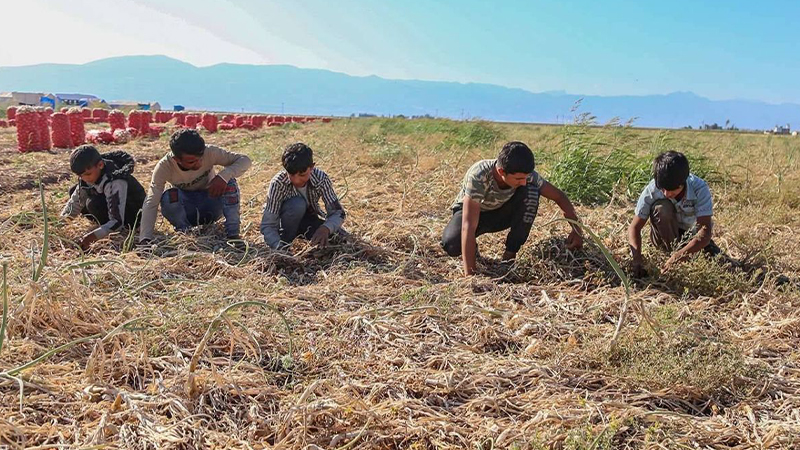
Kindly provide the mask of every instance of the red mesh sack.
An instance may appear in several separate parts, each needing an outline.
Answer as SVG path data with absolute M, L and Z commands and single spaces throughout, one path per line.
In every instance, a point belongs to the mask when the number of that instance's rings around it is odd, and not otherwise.
M 108 116 L 108 121 L 112 129 L 113 130 L 122 129 L 126 129 L 125 120 L 125 116 L 123 112 L 114 110 L 110 112 Z
M 0 120 L 0 128 L 4 128 L 8 127 L 8 122 L 5 120 Z
M 235 116 L 230 114 L 225 114 L 227 115 L 223 115 L 222 120 L 223 123 L 228 123 L 233 124 L 234 122 Z
M 234 119 L 234 124 L 236 128 L 242 128 L 246 122 L 246 120 L 245 116 L 236 115 Z
M 49 121 L 49 116 L 46 110 L 42 109 L 37 110 L 38 122 L 38 130 L 39 134 L 40 150 L 50 150 L 51 148 L 50 130 Z
M 132 138 L 130 133 L 127 129 L 119 129 L 113 130 L 113 136 L 115 144 L 124 144 L 129 142 Z
M 53 147 L 60 148 L 70 148 L 72 145 L 69 120 L 66 114 L 62 113 L 54 113 L 51 117 L 52 132 L 51 133 Z
M 71 108 L 67 113 L 70 129 L 71 138 L 73 147 L 76 147 L 85 143 L 85 131 L 83 114 L 79 108 Z
M 128 115 L 128 128 L 132 128 L 137 130 L 137 135 L 141 127 L 142 117 L 139 111 L 133 110 Z
M 217 132 L 218 126 L 218 119 L 216 115 L 208 113 L 203 113 L 201 121 L 202 125 L 208 132 L 213 133 Z
M 266 121 L 267 117 L 266 116 L 256 115 L 258 116 L 253 116 L 251 119 L 251 123 L 257 128 L 259 128 L 263 127 Z
M 97 109 L 93 109 L 92 114 L 93 119 L 97 122 L 101 123 L 103 122 L 107 122 L 109 117 L 109 111 L 105 109 L 99 108 L 95 108 Z
M 141 120 L 140 127 L 141 125 L 140 131 L 144 134 L 148 133 L 150 129 L 150 125 L 153 120 L 153 114 L 149 111 L 141 111 Z
M 11 106 L 7 108 L 7 118 L 10 122 L 10 120 L 14 120 L 16 119 L 17 107 Z
M 87 108 L 82 108 L 81 111 L 81 113 L 84 119 L 91 118 L 92 116 L 92 110 Z
M 332 118 L 322 118 L 322 122 L 324 123 L 328 123 L 332 121 Z
M 199 122 L 199 116 L 198 116 L 194 114 L 191 114 L 186 116 L 184 122 L 184 126 L 188 128 L 196 128 L 196 127 Z
M 114 143 L 114 135 L 111 131 L 105 130 L 91 130 L 86 133 L 86 140 L 91 143 L 108 145 Z
M 172 116 L 174 117 L 176 121 L 176 125 L 180 126 L 184 126 L 185 124 L 185 119 L 187 115 L 186 113 L 181 112 L 177 112 Z
M 17 132 L 18 150 L 21 152 L 27 152 L 40 150 L 39 133 L 39 115 L 35 108 L 23 106 L 16 110 L 15 118 L 17 126 Z
M 223 130 L 227 131 L 235 129 L 235 125 L 232 123 L 226 123 L 224 122 L 218 125 L 219 130 Z

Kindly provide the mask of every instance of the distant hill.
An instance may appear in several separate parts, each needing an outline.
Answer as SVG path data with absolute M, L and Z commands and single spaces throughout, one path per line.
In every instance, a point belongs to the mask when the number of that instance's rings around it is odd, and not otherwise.
M 766 129 L 776 125 L 790 123 L 793 129 L 800 128 L 800 105 L 790 104 L 777 105 L 743 100 L 713 101 L 688 92 L 643 96 L 580 96 L 557 91 L 540 93 L 488 84 L 385 79 L 376 76 L 358 77 L 324 70 L 306 69 L 283 65 L 252 65 L 220 64 L 208 67 L 198 67 L 163 56 L 128 56 L 105 59 L 81 65 L 47 64 L 19 67 L 0 67 L 0 91 L 88 92 L 108 100 L 159 101 L 164 109 L 178 104 L 194 109 L 273 112 L 347 116 L 360 113 L 383 115 L 431 115 L 454 118 L 480 118 L 497 121 L 536 122 L 552 123 L 572 117 L 571 108 L 582 97 L 580 111 L 592 112 L 601 123 L 616 117 L 625 120 L 635 117 L 637 126 L 672 127 L 717 123 L 723 125 L 728 120 L 739 128 Z

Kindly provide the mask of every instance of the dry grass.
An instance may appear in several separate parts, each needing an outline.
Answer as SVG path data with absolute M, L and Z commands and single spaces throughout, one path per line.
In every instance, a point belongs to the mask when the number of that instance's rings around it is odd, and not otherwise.
M 8 264 L 9 321 L 0 359 L 0 444 L 13 448 L 426 448 L 793 448 L 800 445 L 800 297 L 795 286 L 776 286 L 775 272 L 796 278 L 800 265 L 798 139 L 743 134 L 591 129 L 610 145 L 644 157 L 667 146 L 706 156 L 721 177 L 713 186 L 717 202 L 717 240 L 745 271 L 701 259 L 687 263 L 685 273 L 638 281 L 631 294 L 658 323 L 658 334 L 630 313 L 616 346 L 608 347 L 626 291 L 596 246 L 572 254 L 564 248 L 565 223 L 542 226 L 558 215 L 556 206 L 546 203 L 516 265 L 507 268 L 494 259 L 502 250 L 503 235 L 480 238 L 482 276 L 462 280 L 459 260 L 446 258 L 436 244 L 464 170 L 477 158 L 491 157 L 507 138 L 531 143 L 544 176 L 558 156 L 561 130 L 555 127 L 367 119 L 209 136 L 209 142 L 252 155 L 255 166 L 241 179 L 245 251 L 225 245 L 221 226 L 206 227 L 204 234 L 176 235 L 160 222 L 161 244 L 150 253 L 122 252 L 124 234 L 100 242 L 84 256 L 75 241 L 90 224 L 56 218 L 70 181 L 65 153 L 17 154 L 12 130 L 0 130 L 0 254 Z M 269 178 L 278 170 L 280 148 L 299 139 L 315 148 L 318 165 L 332 175 L 349 215 L 345 226 L 354 237 L 321 251 L 296 242 L 293 257 L 274 254 L 262 245 L 257 226 Z M 606 205 L 578 208 L 583 220 L 625 266 L 625 231 L 633 207 L 622 194 Z M 143 181 L 167 147 L 165 140 L 137 141 L 125 147 L 140 161 L 135 174 Z M 37 179 L 45 179 L 45 200 L 49 210 L 49 254 L 37 282 L 32 281 L 45 236 Z M 17 374 L 16 369 L 61 346 L 62 350 Z M 661 257 L 650 251 L 650 264 L 655 268 Z

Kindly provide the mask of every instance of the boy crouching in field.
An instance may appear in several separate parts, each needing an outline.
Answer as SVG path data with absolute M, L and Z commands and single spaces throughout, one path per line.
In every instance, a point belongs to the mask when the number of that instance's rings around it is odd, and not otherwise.
M 300 234 L 310 240 L 312 245 L 323 247 L 327 245 L 329 237 L 339 231 L 346 215 L 333 188 L 332 182 L 326 173 L 315 167 L 312 149 L 303 143 L 296 143 L 288 146 L 282 156 L 283 171 L 274 176 L 269 185 L 267 198 L 264 207 L 260 229 L 266 244 L 273 249 L 281 249 L 286 247 Z M 321 198 L 327 211 L 324 220 L 318 205 Z
M 673 253 L 665 264 L 664 269 L 668 270 L 678 262 L 685 260 L 693 254 L 702 251 L 713 256 L 720 254 L 720 250 L 711 239 L 713 228 L 713 203 L 711 193 L 706 181 L 690 173 L 689 161 L 682 153 L 672 151 L 663 153 L 655 158 L 653 166 L 653 178 L 641 194 L 637 204 L 634 217 L 629 227 L 629 243 L 632 255 L 632 267 L 634 276 L 638 277 L 646 275 L 643 264 L 641 245 L 641 230 L 650 219 L 650 241 L 658 248 L 668 252 L 675 249 L 686 233 L 690 233 L 691 240 Z
M 91 244 L 123 226 L 134 227 L 143 204 L 145 193 L 143 188 L 133 175 L 135 162 L 132 156 L 122 151 L 106 153 L 101 155 L 95 147 L 90 145 L 84 145 L 75 149 L 70 156 L 70 170 L 79 176 L 78 184 L 70 188 L 70 198 L 61 213 L 61 217 L 73 217 L 83 215 L 95 220 L 100 226 L 82 237 L 80 245 L 83 250 L 88 250 Z
M 452 207 L 453 215 L 443 234 L 441 245 L 449 256 L 462 256 L 465 276 L 471 275 L 475 272 L 476 256 L 476 237 L 486 233 L 492 233 L 510 229 L 506 239 L 506 249 L 502 257 L 503 261 L 513 260 L 521 247 L 527 239 L 538 210 L 540 195 L 557 203 L 566 218 L 578 221 L 574 208 L 565 194 L 542 178 L 535 170 L 534 156 L 528 146 L 521 142 L 510 142 L 504 145 L 497 159 L 483 160 L 476 163 L 469 169 L 463 180 L 461 188 Z M 567 240 L 567 249 L 581 248 L 583 240 L 579 227 L 573 226 Z
M 155 166 L 146 199 L 143 207 L 139 243 L 143 244 L 152 240 L 159 204 L 163 215 L 174 227 L 176 231 L 183 232 L 192 227 L 216 222 L 220 217 L 225 216 L 225 230 L 227 238 L 231 240 L 240 239 L 240 192 L 235 179 L 243 174 L 251 165 L 251 159 L 244 155 L 231 152 L 212 145 L 207 145 L 197 131 L 192 129 L 181 129 L 172 134 L 170 141 L 171 152 L 165 155 Z M 215 166 L 223 166 L 222 170 L 216 173 Z M 171 188 L 165 191 L 165 185 L 170 182 Z

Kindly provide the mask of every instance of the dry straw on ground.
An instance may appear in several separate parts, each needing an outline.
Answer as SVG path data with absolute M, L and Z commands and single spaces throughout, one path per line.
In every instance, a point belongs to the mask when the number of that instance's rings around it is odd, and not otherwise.
M 717 201 L 717 240 L 741 268 L 701 259 L 685 264 L 684 271 L 635 282 L 629 298 L 654 320 L 657 332 L 643 322 L 641 311 L 628 314 L 615 345 L 608 346 L 627 293 L 596 244 L 574 253 L 565 250 L 566 224 L 555 222 L 557 208 L 544 202 L 529 241 L 513 267 L 493 260 L 502 250 L 503 235 L 479 238 L 481 276 L 462 280 L 459 260 L 446 258 L 436 244 L 460 179 L 472 161 L 494 155 L 505 139 L 520 139 L 534 147 L 542 174 L 563 163 L 564 130 L 557 127 L 373 119 L 208 135 L 209 142 L 251 155 L 255 165 L 241 180 L 245 248 L 226 245 L 219 225 L 179 236 L 160 223 L 161 243 L 149 251 L 128 251 L 125 234 L 96 243 L 91 253 L 83 255 L 75 241 L 89 225 L 85 220 L 64 221 L 56 217 L 71 181 L 65 152 L 17 154 L 12 132 L 0 130 L 0 253 L 8 265 L 8 325 L 0 356 L 0 444 L 13 448 L 304 448 L 790 448 L 800 446 L 800 313 L 797 287 L 779 283 L 777 272 L 796 279 L 798 267 L 798 140 L 744 134 L 640 131 L 617 127 L 582 130 L 608 145 L 595 151 L 625 151 L 645 158 L 669 146 L 704 156 L 720 177 L 713 185 Z M 321 251 L 298 241 L 291 257 L 266 250 L 257 231 L 268 180 L 279 168 L 280 148 L 299 139 L 315 148 L 318 165 L 332 175 L 348 213 L 348 237 Z M 618 190 L 607 204 L 578 207 L 582 220 L 625 267 L 625 231 L 633 207 L 625 193 Z M 158 141 L 136 140 L 125 148 L 137 157 L 136 176 L 144 181 L 167 146 L 164 138 Z M 45 234 L 38 180 L 42 178 L 49 215 Z M 45 262 L 38 271 L 45 235 L 49 243 Z M 656 267 L 660 256 L 650 252 L 650 265 Z

